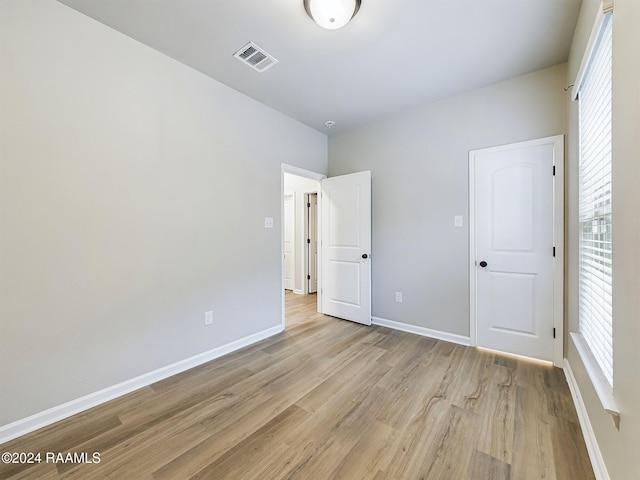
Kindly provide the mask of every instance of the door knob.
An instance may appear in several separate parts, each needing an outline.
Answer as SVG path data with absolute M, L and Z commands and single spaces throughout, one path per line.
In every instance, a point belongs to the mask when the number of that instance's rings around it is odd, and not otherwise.
M 488 265 L 486 261 L 480 261 L 479 264 L 480 267 L 484 268 Z
M 366 254 L 362 254 L 362 258 L 365 259 L 369 258 L 367 257 L 369 256 L 365 253 Z

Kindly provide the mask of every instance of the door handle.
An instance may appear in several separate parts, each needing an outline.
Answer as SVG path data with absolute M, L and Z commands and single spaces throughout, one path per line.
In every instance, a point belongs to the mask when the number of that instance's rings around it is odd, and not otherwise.
M 480 261 L 479 264 L 479 266 L 483 268 L 487 267 L 487 265 L 488 265 L 486 261 Z
M 368 256 L 365 252 L 363 255 L 362 253 L 362 258 L 365 259 L 369 258 L 368 257 Z

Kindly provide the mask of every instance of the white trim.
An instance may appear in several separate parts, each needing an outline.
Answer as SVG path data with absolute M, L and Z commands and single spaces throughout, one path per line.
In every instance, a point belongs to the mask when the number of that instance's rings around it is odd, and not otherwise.
M 565 359 L 563 368 L 576 410 L 583 435 L 596 480 L 610 480 L 610 478 L 594 432 L 579 388 L 568 359 Z
M 555 250 L 553 273 L 553 304 L 555 336 L 554 343 L 554 356 L 553 363 L 560 368 L 563 364 L 564 355 L 564 240 L 565 217 L 564 192 L 565 180 L 564 176 L 565 154 L 565 144 L 563 134 L 553 137 L 547 137 L 555 139 L 553 149 L 555 173 L 553 184 L 553 239 Z
M 470 314 L 469 325 L 470 346 L 477 346 L 477 313 L 476 260 L 477 256 L 476 239 L 476 204 L 475 200 L 476 196 L 475 190 L 476 180 L 476 168 L 475 151 L 469 151 L 469 169 L 468 173 L 469 191 L 468 199 L 469 205 L 469 217 L 468 221 L 469 241 L 468 270 L 469 282 L 469 312 Z
M 578 333 L 571 332 L 570 336 L 574 344 L 604 410 L 611 415 L 614 424 L 619 430 L 620 416 L 620 412 L 614 398 L 613 391 L 587 343 L 582 335 Z
M 490 152 L 501 151 L 515 147 L 553 144 L 553 164 L 556 170 L 553 186 L 553 242 L 556 249 L 553 270 L 553 310 L 554 314 L 553 325 L 556 331 L 556 337 L 553 341 L 554 348 L 553 363 L 557 366 L 562 366 L 564 357 L 564 253 L 564 135 L 557 135 L 537 139 L 492 147 L 477 149 L 469 151 L 469 283 L 470 333 L 469 340 L 471 346 L 477 346 L 477 324 L 476 247 L 476 231 L 475 227 L 476 219 L 475 191 L 476 175 L 476 156 L 478 152 Z
M 154 383 L 190 369 L 257 342 L 282 332 L 282 327 L 278 325 L 191 357 L 95 392 L 0 427 L 0 444 L 1 444 L 79 413 Z
M 327 177 L 327 175 L 308 170 L 298 167 L 282 163 L 281 166 L 281 173 L 287 173 L 319 181 Z
M 470 341 L 469 337 L 451 333 L 403 323 L 377 317 L 372 317 L 371 320 L 373 325 L 383 326 L 389 328 L 423 336 L 445 341 L 462 345 L 470 346 Z
M 295 293 L 300 293 L 298 289 L 296 289 L 296 278 L 299 272 L 296 271 L 296 260 L 295 256 L 296 250 L 296 243 L 298 239 L 296 238 L 297 216 L 297 206 L 296 191 L 284 191 L 283 196 L 283 209 L 282 224 L 283 236 L 282 240 L 283 246 L 283 252 L 282 256 L 283 260 L 283 273 L 284 271 L 285 258 L 284 245 L 284 232 L 286 221 L 284 210 L 284 203 L 288 197 L 290 197 L 293 205 L 293 211 L 291 220 L 293 223 L 292 227 L 293 229 L 293 276 L 291 288 L 290 290 Z M 283 284 L 286 290 L 287 285 L 285 285 L 283 280 Z M 284 279 L 284 272 L 283 274 L 283 279 Z

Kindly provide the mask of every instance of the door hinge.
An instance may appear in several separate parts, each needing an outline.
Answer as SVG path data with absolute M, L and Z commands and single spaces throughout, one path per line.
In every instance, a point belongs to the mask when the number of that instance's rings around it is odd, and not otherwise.
M 554 245 L 553 250 L 553 257 L 557 256 L 556 255 L 556 248 Z
M 307 207 L 310 208 L 311 206 L 311 204 L 309 203 L 307 203 Z
M 556 174 L 556 167 L 557 166 L 553 165 L 553 176 L 557 175 Z
M 310 239 L 307 239 L 307 243 L 310 244 L 311 243 Z
M 555 340 L 556 336 L 556 329 L 554 326 L 553 331 L 553 337 Z
M 309 275 L 307 275 L 307 279 L 310 280 L 311 278 L 311 276 Z

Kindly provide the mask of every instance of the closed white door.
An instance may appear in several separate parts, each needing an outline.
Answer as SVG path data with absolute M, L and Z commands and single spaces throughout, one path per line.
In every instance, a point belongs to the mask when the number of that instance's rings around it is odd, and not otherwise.
M 371 266 L 370 262 L 371 246 L 371 173 L 367 171 L 322 180 L 321 217 L 321 303 L 322 313 L 368 325 L 371 325 Z
M 308 194 L 308 201 L 307 205 L 308 209 L 308 237 L 307 241 L 308 255 L 308 293 L 313 293 L 317 292 L 318 250 L 317 221 L 317 194 Z
M 284 267 L 284 288 L 288 290 L 293 290 L 295 286 L 295 202 L 294 194 L 284 194 L 284 231 L 283 235 Z
M 475 166 L 475 239 L 475 266 L 477 345 L 483 347 L 549 361 L 553 360 L 554 347 L 553 264 L 554 251 L 553 236 L 554 219 L 553 196 L 554 155 L 557 139 L 543 139 L 474 151 L 470 157 Z

